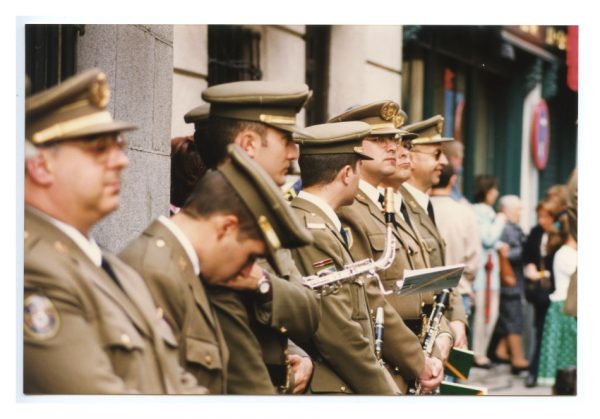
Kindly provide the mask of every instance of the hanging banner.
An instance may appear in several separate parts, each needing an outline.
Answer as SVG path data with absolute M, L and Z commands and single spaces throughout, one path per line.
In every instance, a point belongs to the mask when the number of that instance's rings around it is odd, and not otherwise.
M 548 107 L 546 103 L 543 99 L 539 101 L 534 110 L 532 123 L 531 136 L 532 155 L 534 164 L 538 170 L 543 170 L 546 166 L 548 161 L 550 141 L 550 124 Z

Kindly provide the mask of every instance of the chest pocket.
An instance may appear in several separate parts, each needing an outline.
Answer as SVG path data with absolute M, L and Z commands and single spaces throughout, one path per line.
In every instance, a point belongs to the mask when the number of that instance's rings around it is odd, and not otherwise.
M 385 247 L 385 233 L 375 233 L 368 235 L 369 244 L 373 251 L 375 258 L 379 257 L 382 252 L 384 251 Z M 397 253 L 400 249 L 401 245 L 397 237 L 395 237 L 396 249 Z
M 112 350 L 128 351 L 143 350 L 145 346 L 144 340 L 135 327 L 127 322 L 109 322 L 104 324 L 103 337 L 104 344 L 107 349 Z
M 438 247 L 437 242 L 434 238 L 430 237 L 425 237 L 424 239 L 423 237 L 424 246 L 425 250 L 429 253 L 430 256 L 437 255 L 438 251 Z
M 218 370 L 222 369 L 222 365 L 220 353 L 218 346 L 214 343 L 194 338 L 188 336 L 185 338 L 186 346 L 186 360 L 191 363 L 195 364 L 209 370 Z

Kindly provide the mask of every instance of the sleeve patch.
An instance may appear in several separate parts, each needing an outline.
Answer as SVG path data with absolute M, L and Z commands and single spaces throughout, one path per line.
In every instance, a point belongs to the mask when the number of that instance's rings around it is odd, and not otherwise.
M 55 336 L 60 328 L 60 318 L 57 310 L 51 300 L 42 295 L 32 294 L 25 298 L 24 305 L 24 331 L 28 336 L 37 340 L 46 340 Z

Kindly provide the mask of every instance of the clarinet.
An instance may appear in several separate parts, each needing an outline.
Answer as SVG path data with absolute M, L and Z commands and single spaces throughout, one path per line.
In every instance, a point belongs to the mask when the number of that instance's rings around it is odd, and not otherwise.
M 383 337 L 384 327 L 384 312 L 382 307 L 378 307 L 376 311 L 374 331 L 375 343 L 375 354 L 378 361 L 383 365 L 382 354 Z
M 384 202 L 384 214 L 386 225 L 386 239 L 384 252 L 378 260 L 374 260 L 369 258 L 346 265 L 343 270 L 320 276 L 313 275 L 303 278 L 304 285 L 312 289 L 318 290 L 326 286 L 334 287 L 343 283 L 364 275 L 376 278 L 381 291 L 385 296 L 394 292 L 386 290 L 376 272 L 389 268 L 393 262 L 395 256 L 396 240 L 393 232 L 395 208 L 394 207 L 394 194 L 392 188 L 386 188 Z
M 424 352 L 426 356 L 430 357 L 432 353 L 435 340 L 439 332 L 440 323 L 443 315 L 448 305 L 450 289 L 444 289 L 437 295 L 426 329 L 422 346 Z M 409 393 L 418 395 L 421 394 L 421 385 L 417 382 L 414 388 L 409 389 Z

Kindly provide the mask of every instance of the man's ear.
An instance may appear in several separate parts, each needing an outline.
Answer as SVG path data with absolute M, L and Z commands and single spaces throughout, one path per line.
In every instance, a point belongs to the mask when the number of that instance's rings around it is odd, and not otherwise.
M 238 145 L 253 159 L 256 155 L 257 146 L 260 139 L 257 134 L 253 130 L 245 129 L 239 133 L 234 140 L 234 143 Z
M 338 173 L 338 178 L 346 187 L 350 182 L 351 176 L 355 173 L 350 165 L 345 165 Z
M 216 233 L 218 240 L 228 236 L 233 235 L 233 237 L 237 237 L 237 233 L 239 229 L 239 221 L 238 217 L 232 214 L 220 214 L 213 216 L 213 223 L 216 229 Z
M 35 156 L 25 161 L 25 170 L 28 177 L 32 182 L 46 187 L 52 183 L 54 178 L 53 171 L 53 166 L 49 158 L 48 153 L 40 151 L 39 150 Z

